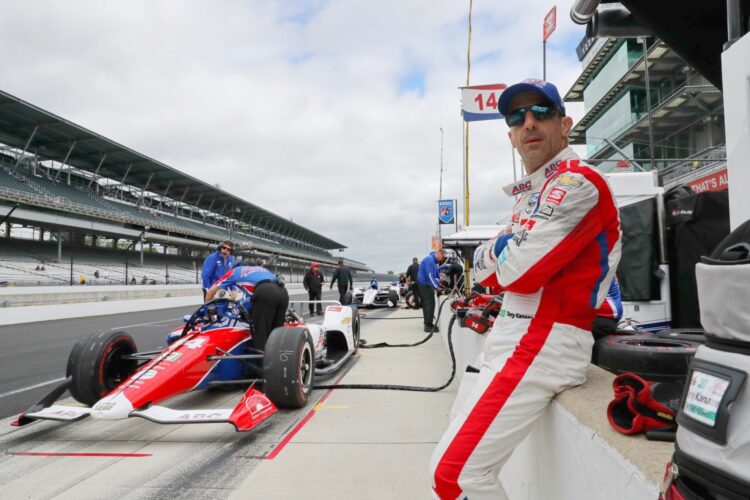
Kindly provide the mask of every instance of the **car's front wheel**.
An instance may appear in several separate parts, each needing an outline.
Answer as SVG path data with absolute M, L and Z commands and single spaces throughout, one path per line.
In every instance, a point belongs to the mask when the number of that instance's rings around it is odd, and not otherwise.
M 138 366 L 137 360 L 124 358 L 137 352 L 135 341 L 126 331 L 111 332 L 91 333 L 79 339 L 70 352 L 66 369 L 66 377 L 72 377 L 70 388 L 71 395 L 79 402 L 91 406 L 111 391 L 135 372 Z

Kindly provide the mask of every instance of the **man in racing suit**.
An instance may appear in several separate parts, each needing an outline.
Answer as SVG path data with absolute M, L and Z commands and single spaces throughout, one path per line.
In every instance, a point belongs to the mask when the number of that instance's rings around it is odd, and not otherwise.
M 283 326 L 289 302 L 289 298 L 287 290 L 275 274 L 260 266 L 241 265 L 229 271 L 223 276 L 206 292 L 206 301 L 213 300 L 219 290 L 228 290 L 233 295 L 232 299 L 241 299 L 243 307 L 251 314 L 253 342 L 256 349 L 264 350 L 267 339 L 273 329 L 278 327 Z
M 593 343 L 591 328 L 597 309 L 604 299 L 619 261 L 621 236 L 617 209 L 610 188 L 602 175 L 582 163 L 568 146 L 567 137 L 572 125 L 555 85 L 539 80 L 528 80 L 507 88 L 500 96 L 498 107 L 510 128 L 509 137 L 523 159 L 527 175 L 504 190 L 515 199 L 508 233 L 499 235 L 477 249 L 474 259 L 477 280 L 486 286 L 497 286 L 504 291 L 503 306 L 485 343 L 484 360 L 476 385 L 437 446 L 432 458 L 433 492 L 438 499 L 468 498 L 472 500 L 507 498 L 498 475 L 516 446 L 523 440 L 554 396 L 563 390 L 584 383 Z

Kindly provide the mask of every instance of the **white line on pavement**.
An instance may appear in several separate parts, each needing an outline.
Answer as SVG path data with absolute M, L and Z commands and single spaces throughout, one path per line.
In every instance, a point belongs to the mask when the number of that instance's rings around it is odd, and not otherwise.
M 109 329 L 112 330 L 116 330 L 122 328 L 130 328 L 144 326 L 157 325 L 162 323 L 178 321 L 183 318 L 170 318 L 170 319 L 145 323 L 129 325 L 117 326 Z
M 51 380 L 30 386 L 0 394 L 0 398 L 2 398 L 23 392 L 24 392 L 48 385 L 60 382 L 65 380 L 65 377 L 55 379 Z

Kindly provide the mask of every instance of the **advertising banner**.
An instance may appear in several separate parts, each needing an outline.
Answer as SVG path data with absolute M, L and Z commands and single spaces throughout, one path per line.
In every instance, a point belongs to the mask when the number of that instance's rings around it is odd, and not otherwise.
M 688 186 L 692 189 L 694 193 L 700 193 L 710 191 L 720 191 L 728 189 L 728 176 L 727 169 L 725 168 L 718 171 L 689 182 Z
M 462 95 L 462 113 L 464 121 L 468 122 L 486 120 L 492 120 L 504 118 L 498 111 L 497 106 L 499 97 L 502 92 L 507 86 L 504 84 L 491 84 L 489 85 L 484 85 L 465 87 L 461 87 Z
M 451 200 L 438 200 L 438 218 L 440 224 L 453 224 L 455 219 L 455 209 L 454 200 L 450 199 Z

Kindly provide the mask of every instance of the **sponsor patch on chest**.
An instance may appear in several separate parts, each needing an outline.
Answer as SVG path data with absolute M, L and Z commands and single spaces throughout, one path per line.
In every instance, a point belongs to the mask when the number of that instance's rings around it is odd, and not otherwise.
M 559 206 L 567 194 L 567 191 L 559 188 L 553 188 L 548 194 L 545 200 L 546 202 L 554 204 Z

